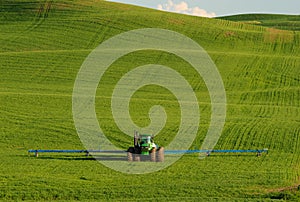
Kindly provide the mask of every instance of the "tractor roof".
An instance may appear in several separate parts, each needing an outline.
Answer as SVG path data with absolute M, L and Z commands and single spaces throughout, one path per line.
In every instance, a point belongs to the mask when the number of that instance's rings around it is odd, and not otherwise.
M 139 136 L 144 137 L 149 137 L 150 136 L 151 137 L 153 135 L 149 134 L 142 134 Z

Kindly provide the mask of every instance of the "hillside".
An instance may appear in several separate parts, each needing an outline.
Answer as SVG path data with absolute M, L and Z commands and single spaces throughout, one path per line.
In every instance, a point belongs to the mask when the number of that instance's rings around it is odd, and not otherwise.
M 105 201 L 109 200 L 178 201 L 250 201 L 284 199 L 297 200 L 300 171 L 300 129 L 300 32 L 296 31 L 274 29 L 220 19 L 209 19 L 163 12 L 149 9 L 97 0 L 90 1 L 76 0 L 72 1 L 60 0 L 35 1 L 23 0 L 10 1 L 6 0 L 0 4 L 0 131 L 0 161 L 0 200 L 56 200 Z M 82 64 L 91 51 L 104 41 L 120 33 L 138 28 L 160 28 L 175 31 L 189 37 L 201 45 L 208 53 L 216 65 L 223 79 L 227 98 L 227 112 L 226 123 L 216 149 L 257 149 L 268 148 L 270 152 L 258 158 L 253 154 L 215 154 L 200 161 L 197 154 L 185 155 L 173 165 L 163 170 L 153 173 L 141 175 L 129 175 L 114 171 L 97 162 L 80 155 L 66 155 L 44 154 L 37 158 L 27 155 L 27 149 L 84 149 L 75 129 L 72 112 L 72 95 L 75 79 Z M 131 144 L 131 138 L 121 132 L 114 121 L 110 108 L 113 89 L 122 76 L 135 67 L 147 64 L 159 64 L 168 66 L 179 72 L 191 85 L 199 102 L 201 120 L 196 138 L 190 149 L 200 148 L 209 126 L 211 111 L 210 99 L 204 81 L 186 61 L 170 53 L 152 50 L 144 50 L 127 54 L 112 64 L 102 78 L 97 90 L 96 110 L 99 123 L 112 142 L 124 150 Z M 167 145 L 177 132 L 180 119 L 179 105 L 173 94 L 165 88 L 150 85 L 140 89 L 134 94 L 130 107 L 130 114 L 134 122 L 141 126 L 149 124 L 148 112 L 151 106 L 158 104 L 164 106 L 168 117 L 166 125 L 157 137 L 157 142 L 162 145 Z
M 290 15 L 270 14 L 240 14 L 242 15 L 237 15 L 229 16 L 219 17 L 219 19 L 229 20 L 239 22 L 250 24 L 258 25 L 277 29 L 287 30 L 296 31 L 300 31 L 300 15 Z

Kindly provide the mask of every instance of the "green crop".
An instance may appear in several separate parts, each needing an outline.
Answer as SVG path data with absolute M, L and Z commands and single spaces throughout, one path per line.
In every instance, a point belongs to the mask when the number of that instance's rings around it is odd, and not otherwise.
M 18 0 L 16 1 L 3 1 L 0 5 L 0 135 L 0 200 L 57 200 L 104 201 L 109 200 L 130 201 L 134 200 L 153 201 L 271 201 L 279 199 L 297 201 L 300 169 L 300 31 L 282 30 L 220 19 L 209 19 L 163 12 L 154 10 L 98 0 L 90 1 L 77 0 L 73 1 L 38 1 Z M 227 114 L 226 123 L 216 149 L 269 149 L 269 154 L 258 157 L 254 154 L 214 154 L 203 160 L 199 160 L 197 154 L 185 155 L 173 165 L 158 172 L 142 175 L 127 175 L 109 169 L 96 161 L 81 155 L 41 154 L 39 158 L 27 155 L 27 149 L 84 149 L 77 134 L 72 115 L 72 94 L 74 82 L 81 65 L 90 52 L 102 42 L 117 34 L 137 28 L 159 28 L 173 30 L 189 37 L 200 44 L 208 53 L 218 68 L 223 80 L 227 96 Z M 199 101 L 201 120 L 197 137 L 190 149 L 199 149 L 208 129 L 211 111 L 208 91 L 203 80 L 187 62 L 177 56 L 161 51 L 150 50 L 131 53 L 117 60 L 108 70 L 99 84 L 96 96 L 96 110 L 99 123 L 110 140 L 124 150 L 132 144 L 132 139 L 120 131 L 114 121 L 110 108 L 111 96 L 115 85 L 125 73 L 136 67 L 147 64 L 159 64 L 168 66 L 179 72 L 191 85 Z M 177 132 L 180 121 L 179 105 L 173 94 L 164 88 L 150 85 L 142 88 L 133 95 L 130 105 L 130 113 L 134 122 L 142 127 L 149 124 L 148 112 L 152 105 L 160 104 L 165 108 L 168 118 L 165 128 L 157 136 L 156 141 L 161 145 L 167 145 Z

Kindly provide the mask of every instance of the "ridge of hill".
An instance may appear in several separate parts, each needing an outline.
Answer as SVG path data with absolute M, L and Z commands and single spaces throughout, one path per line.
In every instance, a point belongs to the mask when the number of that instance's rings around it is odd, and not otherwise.
M 287 30 L 296 31 L 300 31 L 300 15 L 293 15 L 273 14 L 242 14 L 238 15 L 226 16 L 218 17 L 218 19 L 230 20 L 231 21 L 242 22 L 248 24 L 258 25 L 277 29 Z

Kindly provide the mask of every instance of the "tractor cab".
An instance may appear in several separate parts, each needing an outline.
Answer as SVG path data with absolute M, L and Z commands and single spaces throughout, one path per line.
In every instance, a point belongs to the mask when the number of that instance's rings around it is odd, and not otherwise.
M 153 145 L 154 141 L 153 140 L 153 136 L 145 134 L 141 135 L 140 135 L 138 139 L 140 150 L 141 148 L 141 154 L 144 155 L 149 155 L 150 152 L 154 149 Z

